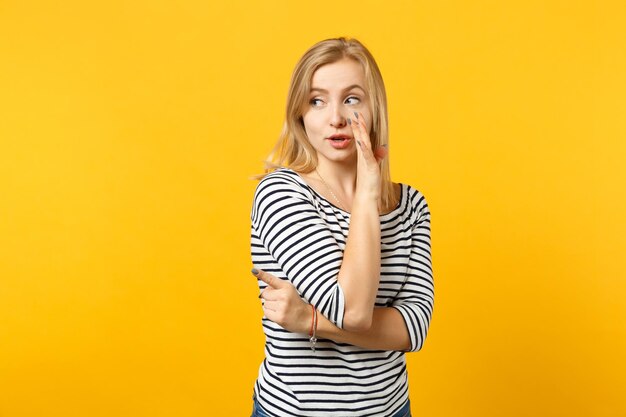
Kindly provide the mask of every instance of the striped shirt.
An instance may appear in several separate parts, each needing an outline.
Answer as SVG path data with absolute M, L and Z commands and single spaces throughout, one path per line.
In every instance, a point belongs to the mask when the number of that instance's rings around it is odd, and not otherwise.
M 408 379 L 404 352 L 372 350 L 324 339 L 318 339 L 315 352 L 311 350 L 308 334 L 291 333 L 263 316 L 262 324 L 265 335 L 265 358 L 260 367 L 254 391 L 260 406 L 273 416 L 393 416 L 408 400 Z M 256 188 L 251 216 L 251 252 L 253 265 L 292 283 L 305 301 L 312 304 L 335 325 L 342 329 L 345 303 L 344 295 L 337 279 L 349 230 L 350 214 L 332 204 L 313 189 L 293 170 L 282 168 L 264 177 Z M 375 307 L 392 307 L 397 309 L 404 319 L 410 338 L 410 351 L 417 351 L 423 347 L 433 310 L 434 292 L 430 247 L 430 214 L 424 195 L 407 185 L 401 183 L 401 199 L 393 211 L 380 216 L 381 232 L 381 274 Z M 260 291 L 267 285 L 259 280 Z

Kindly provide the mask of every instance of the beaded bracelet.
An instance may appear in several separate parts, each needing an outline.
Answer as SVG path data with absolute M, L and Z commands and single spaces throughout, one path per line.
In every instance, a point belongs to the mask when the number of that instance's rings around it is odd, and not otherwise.
M 315 345 L 317 341 L 316 335 L 317 325 L 317 311 L 313 305 L 311 303 L 312 311 L 312 318 L 311 329 L 309 333 L 311 346 L 312 351 L 315 352 Z

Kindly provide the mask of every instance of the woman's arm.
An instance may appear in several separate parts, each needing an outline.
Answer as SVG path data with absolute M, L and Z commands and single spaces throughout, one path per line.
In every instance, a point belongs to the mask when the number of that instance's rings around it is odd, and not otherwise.
M 412 246 L 408 269 L 407 279 L 393 301 L 392 307 L 373 309 L 372 326 L 367 330 L 355 332 L 343 330 L 336 326 L 322 314 L 318 314 L 318 329 L 317 336 L 341 343 L 347 343 L 368 349 L 401 350 L 417 351 L 421 349 L 425 341 L 433 311 L 434 291 L 430 249 L 430 212 L 424 196 L 417 192 L 412 191 L 410 197 L 415 203 L 415 220 L 412 231 Z M 308 334 L 310 330 L 312 315 L 311 306 L 301 298 L 297 290 L 290 282 L 281 280 L 266 272 L 254 269 L 253 274 L 268 285 L 260 295 L 264 303 L 263 307 L 266 317 L 292 332 Z
M 337 280 L 343 291 L 345 299 L 345 306 L 343 328 L 350 331 L 363 331 L 369 329 L 372 324 L 372 316 L 379 282 L 380 270 L 380 244 L 381 238 L 380 223 L 377 200 L 373 199 L 362 198 L 361 201 L 354 200 L 350 221 L 349 230 L 341 266 Z
M 410 339 L 404 319 L 397 309 L 390 307 L 383 308 L 375 308 L 373 312 L 371 327 L 367 330 L 358 332 L 353 332 L 340 329 L 322 315 L 318 315 L 318 325 L 316 336 L 319 338 L 329 339 L 338 343 L 345 343 L 367 349 L 382 350 L 409 351 L 411 347 Z
M 355 332 L 341 329 L 336 326 L 322 314 L 318 312 L 318 319 L 316 336 L 320 338 L 329 339 L 339 343 L 345 343 L 368 349 L 405 351 L 411 348 L 409 333 L 403 317 L 397 309 L 391 307 L 387 308 L 374 308 L 371 326 L 367 330 Z M 275 322 L 285 329 L 295 333 L 308 334 L 311 328 L 312 318 L 312 307 L 302 299 L 295 288 L 290 282 L 282 280 L 264 271 L 254 269 L 252 273 L 268 285 L 261 295 L 263 303 L 263 309 L 267 318 Z
M 431 216 L 425 197 L 416 190 L 412 189 L 409 192 L 409 198 L 413 203 L 414 222 L 412 226 L 412 243 L 407 272 L 407 278 L 402 287 L 392 302 L 392 307 L 398 310 L 403 317 L 409 333 L 410 343 L 410 351 L 420 351 L 425 343 L 433 312 L 434 302 L 434 282 L 431 256 L 430 221 Z
M 345 308 L 343 326 L 347 331 L 364 331 L 369 329 L 372 324 L 373 312 L 379 283 L 380 271 L 381 229 L 380 231 L 379 204 L 381 189 L 380 167 L 379 163 L 382 158 L 375 154 L 371 148 L 371 141 L 361 113 L 351 123 L 352 132 L 357 143 L 357 181 L 355 195 L 352 206 L 349 230 L 341 266 L 337 280 L 343 291 L 345 299 Z

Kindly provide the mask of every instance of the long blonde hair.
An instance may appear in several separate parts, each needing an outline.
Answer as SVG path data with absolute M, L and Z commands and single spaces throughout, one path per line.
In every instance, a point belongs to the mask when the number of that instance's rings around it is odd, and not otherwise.
M 381 73 L 373 57 L 366 47 L 356 39 L 341 37 L 321 41 L 309 48 L 297 63 L 292 75 L 288 92 L 285 120 L 282 131 L 274 148 L 266 160 L 265 173 L 260 178 L 281 167 L 288 167 L 297 172 L 309 173 L 317 167 L 317 156 L 315 150 L 311 145 L 305 132 L 303 120 L 303 110 L 308 100 L 313 75 L 318 68 L 324 65 L 334 63 L 346 57 L 360 63 L 364 70 L 369 96 L 370 110 L 373 118 L 371 136 L 372 150 L 388 143 L 388 119 L 386 93 Z M 381 163 L 381 206 L 389 210 L 395 202 L 395 193 L 390 179 L 389 158 L 385 157 Z

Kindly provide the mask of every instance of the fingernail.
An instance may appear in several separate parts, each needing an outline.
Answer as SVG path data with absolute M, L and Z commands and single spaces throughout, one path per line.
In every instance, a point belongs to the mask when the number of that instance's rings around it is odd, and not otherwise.
M 252 274 L 256 276 L 259 272 L 256 268 L 252 268 L 251 273 L 252 271 Z
M 350 126 L 352 123 L 350 118 L 348 118 L 347 121 Z
M 354 110 L 354 114 L 357 120 L 358 119 L 359 119 L 358 113 L 355 111 Z

